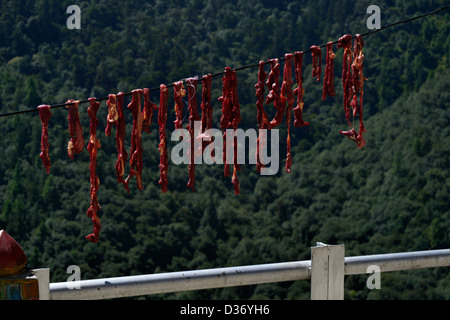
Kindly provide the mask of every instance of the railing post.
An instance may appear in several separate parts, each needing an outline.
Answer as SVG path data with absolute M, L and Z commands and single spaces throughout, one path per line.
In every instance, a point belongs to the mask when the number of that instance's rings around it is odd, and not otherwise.
M 311 300 L 344 300 L 344 281 L 345 259 L 345 245 L 328 245 L 318 242 L 316 246 L 311 248 Z

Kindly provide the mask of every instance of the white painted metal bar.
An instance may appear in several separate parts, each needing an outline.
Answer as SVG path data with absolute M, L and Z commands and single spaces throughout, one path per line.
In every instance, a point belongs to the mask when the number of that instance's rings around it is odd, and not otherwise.
M 277 282 L 303 280 L 311 279 L 311 260 L 303 261 L 257 265 L 177 272 L 148 275 L 132 276 L 78 281 L 79 286 L 73 282 L 50 283 L 50 299 L 55 300 L 109 299 L 155 294 L 195 290 L 219 288 Z M 344 275 L 368 274 L 368 267 L 375 265 L 379 267 L 381 272 L 450 266 L 450 249 L 436 250 L 348 257 L 345 258 Z M 80 289 L 71 289 L 78 286 Z
M 381 272 L 396 271 L 429 268 L 450 266 L 450 249 L 443 249 L 441 250 L 434 250 L 410 252 L 383 254 L 349 257 L 345 258 L 345 274 L 348 275 L 365 274 L 370 266 L 375 266 L 379 267 Z
M 288 281 L 310 279 L 310 261 L 301 261 L 299 262 L 292 262 L 234 267 L 178 272 L 99 279 L 95 280 L 82 280 L 77 283 L 71 282 L 50 283 L 51 300 L 75 300 L 119 298 L 164 293 L 195 290 L 218 288 Z M 78 285 L 79 289 L 70 289 Z

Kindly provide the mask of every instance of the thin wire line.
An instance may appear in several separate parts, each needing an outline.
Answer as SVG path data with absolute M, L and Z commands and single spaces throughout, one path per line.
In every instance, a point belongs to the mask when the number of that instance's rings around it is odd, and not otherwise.
M 450 8 L 450 5 L 449 5 L 428 13 L 423 14 L 415 17 L 400 21 L 384 26 L 379 29 L 365 33 L 359 35 L 363 37 L 368 36 L 389 28 L 402 24 L 408 23 L 428 16 L 433 15 Z M 38 111 L 38 108 L 12 112 L 0 114 L 0 117 L 5 117 L 19 114 L 23 114 Z M 258 67 L 259 63 L 257 64 L 253 64 L 240 67 L 234 69 L 235 71 L 239 71 L 250 68 Z M 50 105 L 50 109 L 64 107 L 72 104 L 70 103 L 64 103 L 60 104 Z M 220 72 L 216 73 L 207 75 L 212 78 L 218 77 L 224 75 L 226 72 Z M 204 79 L 205 76 L 201 77 L 191 77 L 185 78 L 179 81 L 184 81 L 191 78 L 196 78 L 200 81 Z M 99 98 L 95 98 L 96 101 L 103 101 L 108 100 L 108 97 L 103 97 Z M 161 90 L 160 89 L 159 85 L 158 87 L 150 88 L 149 92 Z M 79 103 L 85 103 L 90 102 L 88 98 L 84 100 L 80 100 Z M 321 48 L 327 47 L 328 43 L 317 46 Z M 303 54 L 311 52 L 311 49 L 307 49 L 309 50 L 302 51 Z M 173 87 L 174 83 L 166 85 L 167 88 Z M 285 60 L 285 56 L 277 59 L 281 61 Z M 124 93 L 125 96 L 131 95 L 133 92 Z M 336 44 L 340 41 L 339 40 L 335 41 L 331 43 Z M 263 63 L 268 63 L 274 59 L 271 59 Z M 351 37 L 355 38 L 356 36 Z

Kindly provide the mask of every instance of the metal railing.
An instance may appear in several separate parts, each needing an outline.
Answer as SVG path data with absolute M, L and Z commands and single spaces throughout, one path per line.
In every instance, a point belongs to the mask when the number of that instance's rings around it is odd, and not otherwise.
M 311 260 L 268 264 L 196 270 L 145 275 L 119 277 L 76 281 L 78 282 L 61 282 L 49 284 L 49 299 L 60 300 L 109 299 L 196 290 L 210 289 L 288 281 L 311 280 L 311 300 L 342 300 L 344 296 L 344 275 L 368 274 L 371 266 L 377 266 L 379 272 L 385 272 L 450 266 L 450 249 L 384 254 L 349 257 L 344 257 L 345 249 L 343 245 L 332 246 L 318 243 L 316 247 L 311 247 Z

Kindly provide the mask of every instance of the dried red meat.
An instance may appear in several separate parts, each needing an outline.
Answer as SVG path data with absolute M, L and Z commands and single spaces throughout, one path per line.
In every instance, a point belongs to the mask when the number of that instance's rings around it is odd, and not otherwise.
M 129 191 L 128 186 L 125 181 L 124 178 L 125 164 L 128 158 L 128 154 L 126 150 L 124 141 L 125 139 L 125 131 L 126 127 L 125 122 L 125 117 L 123 112 L 124 98 L 124 93 L 120 91 L 117 95 L 117 110 L 118 116 L 116 138 L 116 142 L 118 157 L 115 167 L 116 175 L 118 183 L 123 183 L 127 191 Z
M 183 103 L 182 99 L 186 94 L 186 90 L 184 89 L 183 82 L 181 81 L 177 81 L 179 82 L 174 83 L 174 95 L 175 105 L 174 109 L 176 117 L 176 120 L 174 121 L 175 125 L 175 129 L 181 129 L 182 127 L 183 115 Z
M 130 172 L 128 176 L 125 181 L 125 185 L 129 186 L 129 182 L 132 177 L 136 175 L 137 183 L 137 187 L 139 190 L 143 190 L 142 179 L 143 160 L 142 137 L 142 122 L 141 99 L 143 91 L 142 89 L 137 89 L 132 91 L 132 101 L 128 104 L 127 108 L 131 111 L 133 118 L 133 125 L 131 139 L 130 164 Z
M 224 177 L 230 176 L 230 166 L 227 162 L 227 144 L 225 143 L 226 139 L 226 129 L 232 128 L 232 87 L 233 89 L 232 80 L 232 71 L 230 67 L 225 67 L 225 74 L 222 79 L 222 96 L 220 96 L 218 100 L 222 102 L 222 106 L 221 111 L 222 111 L 222 115 L 220 119 L 220 125 L 222 129 L 223 133 L 223 142 L 224 140 L 223 149 Z
M 232 129 L 236 130 L 241 120 L 240 108 L 238 96 L 237 83 L 237 75 L 236 70 L 231 70 L 231 67 L 225 67 L 225 74 L 222 80 L 223 85 L 222 90 L 222 96 L 218 98 L 222 103 L 222 116 L 220 120 L 220 124 L 223 131 L 223 136 L 225 142 L 226 140 L 226 129 Z M 234 149 L 233 170 L 232 181 L 236 195 L 240 193 L 239 181 L 238 179 L 237 172 L 241 169 L 237 161 L 237 138 L 234 134 Z M 227 156 L 229 143 L 224 143 L 223 150 L 223 158 L 225 166 L 224 169 L 224 176 L 226 177 L 230 176 L 230 164 L 227 163 Z
M 186 80 L 188 91 L 188 100 L 189 120 L 187 128 L 190 134 L 190 142 L 191 146 L 190 151 L 189 174 L 189 179 L 187 187 L 194 190 L 195 180 L 195 140 L 194 134 L 195 122 L 200 121 L 201 119 L 198 113 L 198 106 L 196 94 L 197 92 L 197 84 L 198 80 L 195 78 L 190 78 Z
M 71 100 L 66 101 L 66 106 L 69 110 L 68 114 L 69 130 L 71 139 L 68 143 L 68 154 L 71 160 L 74 158 L 75 153 L 78 154 L 82 152 L 85 144 L 82 131 L 82 127 L 80 123 L 79 116 L 78 108 L 79 104 L 79 101 Z
M 317 77 L 317 81 L 320 81 L 321 71 L 321 48 L 318 46 L 313 45 L 310 49 L 311 49 L 312 58 L 313 64 L 312 75 L 313 77 Z
M 144 106 L 142 112 L 143 123 L 142 124 L 142 130 L 150 134 L 151 133 L 150 128 L 153 118 L 153 112 L 157 110 L 158 106 L 150 100 L 150 91 L 147 87 L 143 89 L 144 102 Z
M 352 36 L 348 34 L 339 38 L 337 48 L 344 48 L 343 61 L 342 81 L 343 89 L 343 100 L 345 116 L 349 124 L 352 125 L 351 120 L 351 111 L 350 107 L 352 96 L 352 77 L 351 73 L 352 57 L 351 44 Z
M 295 52 L 294 57 L 294 62 L 295 76 L 297 84 L 297 87 L 294 91 L 294 95 L 297 96 L 297 105 L 294 109 L 294 127 L 298 127 L 309 126 L 310 124 L 303 120 L 304 99 L 303 98 L 305 90 L 304 91 L 303 84 L 302 68 L 303 64 L 303 51 L 301 52 Z
M 50 110 L 51 107 L 48 105 L 39 105 L 38 108 L 42 129 L 41 136 L 41 150 L 40 157 L 46 170 L 47 174 L 49 174 L 51 166 L 51 162 L 49 154 L 48 128 L 48 124 L 52 114 Z
M 292 66 L 293 54 L 289 53 L 285 55 L 285 64 L 283 74 L 283 81 L 281 90 L 281 94 L 282 104 L 285 105 L 287 104 L 286 111 L 287 137 L 287 152 L 286 163 L 285 168 L 286 172 L 291 173 L 292 159 L 291 148 L 290 133 L 291 113 L 293 109 L 295 101 L 295 97 L 292 90 L 292 83 L 293 85 L 292 76 Z
M 264 106 L 264 99 L 265 83 L 267 74 L 264 70 L 265 62 L 263 61 L 259 61 L 258 81 L 255 85 L 257 99 L 256 103 L 257 109 L 257 120 L 259 127 L 259 131 L 257 141 L 256 159 L 257 169 L 259 173 L 264 166 L 264 164 L 260 161 L 262 160 L 261 156 L 260 147 L 262 149 L 266 142 L 265 131 L 262 130 L 267 129 L 269 124 L 268 117 L 265 111 Z
M 160 104 L 158 112 L 159 135 L 160 137 L 159 149 L 160 155 L 160 178 L 159 183 L 161 187 L 163 193 L 166 193 L 168 188 L 168 168 L 169 170 L 167 147 L 167 141 L 166 130 L 168 111 L 168 103 L 169 93 L 166 85 L 162 84 L 160 86 Z
M 112 127 L 113 125 L 117 127 L 118 120 L 119 116 L 118 115 L 117 108 L 116 95 L 114 94 L 110 94 L 109 93 L 107 103 L 106 101 L 108 111 L 106 125 L 105 131 L 105 135 L 109 137 L 111 135 Z
M 285 109 L 285 104 L 283 104 L 281 98 L 279 85 L 278 81 L 280 74 L 280 67 L 278 59 L 272 59 L 268 61 L 271 63 L 271 68 L 266 84 L 269 90 L 269 92 L 266 98 L 266 104 L 268 105 L 273 102 L 274 106 L 276 110 L 276 113 L 274 117 L 270 122 L 268 129 L 271 129 L 281 124 L 283 117 Z
M 203 76 L 202 81 L 202 87 L 203 85 L 202 93 L 202 97 L 201 108 L 202 112 L 201 121 L 201 130 L 200 135 L 198 139 L 206 137 L 204 132 L 207 130 L 212 129 L 212 120 L 213 110 L 211 102 L 211 93 L 212 75 L 208 74 Z M 201 152 L 203 152 L 207 145 L 211 144 L 213 141 L 203 141 L 201 148 Z M 211 155 L 214 156 L 214 154 Z
M 354 40 L 353 57 L 353 61 L 351 65 L 351 75 L 349 70 L 347 76 L 350 80 L 347 82 L 351 84 L 348 93 L 350 95 L 349 99 L 351 99 L 350 106 L 353 112 L 352 113 L 353 117 L 359 114 L 359 129 L 357 134 L 353 127 L 353 129 L 348 131 L 340 131 L 341 134 L 356 142 L 358 147 L 361 149 L 365 146 L 365 141 L 363 135 L 366 131 L 364 126 L 363 117 L 363 95 L 364 91 L 363 89 L 364 81 L 367 80 L 364 76 L 363 71 L 363 65 L 364 55 L 362 50 L 364 43 L 361 35 L 357 34 Z M 359 96 L 359 104 L 358 101 L 358 94 Z
M 333 97 L 337 94 L 335 93 L 334 80 L 334 63 L 335 55 L 333 51 L 333 42 L 328 42 L 327 47 L 326 64 L 325 75 L 323 85 L 322 100 L 325 101 L 327 96 Z
M 101 210 L 97 196 L 100 183 L 96 170 L 97 166 L 97 153 L 101 146 L 96 133 L 98 124 L 97 113 L 100 103 L 94 98 L 89 98 L 90 105 L 87 110 L 90 118 L 90 137 L 87 149 L 88 149 L 90 157 L 90 190 L 91 204 L 86 214 L 90 217 L 93 223 L 93 232 L 85 237 L 90 241 L 96 243 L 99 239 L 99 233 L 101 229 L 101 224 L 98 215 L 98 211 Z

